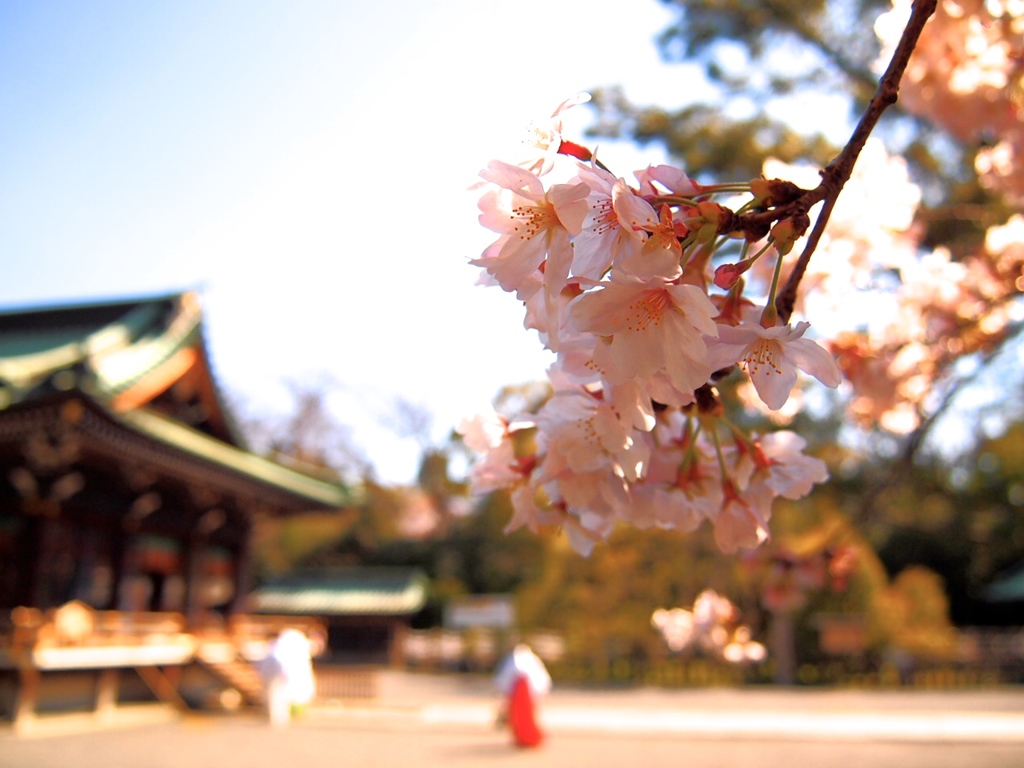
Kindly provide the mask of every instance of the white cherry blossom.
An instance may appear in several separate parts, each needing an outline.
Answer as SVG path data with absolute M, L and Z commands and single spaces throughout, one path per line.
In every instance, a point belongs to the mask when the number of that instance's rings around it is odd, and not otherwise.
M 530 279 L 547 259 L 552 265 L 545 272 L 545 283 L 553 294 L 561 291 L 562 284 L 553 285 L 567 276 L 572 257 L 571 236 L 579 232 L 586 210 L 585 198 L 589 188 L 584 184 L 559 184 L 546 191 L 541 181 L 533 174 L 520 168 L 495 160 L 480 175 L 493 185 L 486 189 L 479 203 L 481 224 L 501 234 L 500 240 L 473 263 L 482 267 L 494 277 L 504 290 L 518 293 L 523 300 L 538 287 Z
M 646 235 L 642 229 L 623 224 L 619 215 L 629 198 L 636 197 L 623 180 L 598 167 L 581 165 L 578 172 L 581 180 L 588 185 L 591 191 L 587 198 L 588 212 L 579 235 L 575 238 L 572 271 L 574 275 L 599 281 L 612 266 L 640 250 Z
M 704 292 L 695 286 L 676 284 L 660 279 L 644 282 L 603 282 L 598 290 L 585 293 L 573 301 L 569 308 L 571 319 L 579 331 L 592 333 L 604 338 L 605 343 L 596 347 L 595 361 L 608 372 L 607 377 L 611 382 L 650 377 L 664 373 L 678 389 L 691 391 L 704 384 L 715 369 L 708 364 L 706 338 L 718 336 L 718 328 L 713 319 L 717 311 Z
M 798 369 L 813 376 L 827 386 L 834 388 L 841 384 L 842 376 L 835 361 L 827 351 L 814 342 L 803 337 L 810 324 L 806 322 L 798 322 L 795 327 L 786 326 L 762 327 L 759 323 L 745 322 L 737 326 L 719 325 L 717 339 L 709 340 L 708 360 L 713 370 L 720 370 L 738 363 L 747 371 L 759 396 L 772 411 L 782 408 L 796 382 Z

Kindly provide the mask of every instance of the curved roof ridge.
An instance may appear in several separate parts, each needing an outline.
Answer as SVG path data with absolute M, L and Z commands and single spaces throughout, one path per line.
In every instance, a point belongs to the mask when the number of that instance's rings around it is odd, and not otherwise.
M 141 298 L 35 306 L 0 311 L 0 378 L 24 395 L 62 369 L 80 368 L 98 380 L 94 382 L 109 393 L 118 391 L 118 378 L 103 375 L 102 366 L 110 366 L 109 358 L 131 348 L 136 341 L 161 327 L 167 319 L 169 309 L 184 304 L 197 305 L 194 292 L 181 292 Z

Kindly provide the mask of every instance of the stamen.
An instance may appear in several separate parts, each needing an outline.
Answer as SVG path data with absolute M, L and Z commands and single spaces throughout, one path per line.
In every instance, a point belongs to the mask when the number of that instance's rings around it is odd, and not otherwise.
M 671 303 L 666 292 L 659 290 L 646 293 L 642 297 L 630 304 L 627 310 L 629 312 L 624 319 L 625 330 L 641 332 L 652 326 L 656 327 L 661 324 L 665 311 L 670 307 Z
M 781 374 L 782 370 L 779 364 L 783 354 L 781 346 L 777 340 L 762 338 L 755 344 L 749 347 L 747 353 L 741 361 L 751 375 L 755 374 L 764 366 L 769 368 L 766 375 L 773 373 Z
M 594 203 L 591 207 L 594 212 L 593 216 L 594 224 L 591 230 L 600 235 L 605 235 L 615 230 L 620 226 L 616 215 L 614 211 L 611 199 L 607 198 Z
M 549 228 L 553 214 L 547 207 L 518 206 L 512 209 L 511 219 L 519 221 L 523 223 L 513 227 L 513 232 L 519 233 L 520 240 L 529 240 L 541 232 Z

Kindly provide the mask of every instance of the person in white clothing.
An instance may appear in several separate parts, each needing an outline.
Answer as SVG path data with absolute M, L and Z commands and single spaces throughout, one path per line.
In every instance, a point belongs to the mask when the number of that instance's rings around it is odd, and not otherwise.
M 311 703 L 315 693 L 315 685 L 312 666 L 310 641 L 301 631 L 286 628 L 272 643 L 261 668 L 266 691 L 268 714 L 271 724 L 276 727 L 286 726 L 290 721 L 293 709 Z
M 503 659 L 495 673 L 494 682 L 495 688 L 505 696 L 510 695 L 515 679 L 520 676 L 525 676 L 533 694 L 537 697 L 541 697 L 550 692 L 552 685 L 552 679 L 542 660 L 537 656 L 526 643 L 518 643 L 511 652 Z
M 534 747 L 539 745 L 543 737 L 536 720 L 536 707 L 538 702 L 551 691 L 552 683 L 551 677 L 542 660 L 525 643 L 519 643 L 502 662 L 495 673 L 494 685 L 504 698 L 504 709 L 499 715 L 499 722 L 510 725 L 517 746 Z

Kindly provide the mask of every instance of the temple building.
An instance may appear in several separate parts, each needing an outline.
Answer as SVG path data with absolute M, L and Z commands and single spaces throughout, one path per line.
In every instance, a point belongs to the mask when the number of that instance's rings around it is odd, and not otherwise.
M 404 663 L 402 648 L 413 618 L 426 604 L 429 593 L 429 579 L 420 569 L 408 567 L 338 567 L 300 570 L 280 576 L 260 586 L 251 595 L 251 610 L 256 614 L 307 616 L 317 619 L 325 629 L 324 661 L 345 664 L 396 666 Z
M 140 299 L 0 312 L 0 676 L 15 670 L 22 676 L 18 712 L 34 704 L 24 690 L 40 669 L 103 666 L 102 655 L 79 653 L 74 663 L 54 652 L 74 645 L 54 619 L 62 606 L 73 606 L 92 631 L 79 633 L 78 644 L 100 645 L 103 622 L 118 626 L 122 639 L 150 621 L 160 625 L 165 636 L 167 619 L 192 649 L 178 663 L 189 663 L 202 655 L 202 638 L 231 625 L 231 618 L 241 611 L 252 584 L 252 530 L 261 518 L 337 509 L 352 504 L 350 491 L 331 477 L 264 459 L 247 451 L 211 372 L 198 295 L 189 292 Z M 133 655 L 120 654 L 124 666 L 146 667 L 151 688 L 167 690 L 167 680 L 152 677 L 157 663 L 129 664 Z

